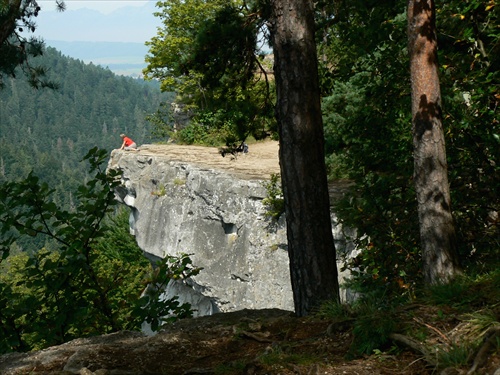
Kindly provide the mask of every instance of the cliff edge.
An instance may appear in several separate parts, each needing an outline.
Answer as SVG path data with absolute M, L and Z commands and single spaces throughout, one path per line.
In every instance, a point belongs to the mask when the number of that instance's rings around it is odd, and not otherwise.
M 139 246 L 152 261 L 182 253 L 190 254 L 194 265 L 203 268 L 200 274 L 187 281 L 190 287 L 180 283 L 171 283 L 165 295 L 169 296 L 180 296 L 180 302 L 189 302 L 200 316 L 246 309 L 274 308 L 293 311 L 293 298 L 290 279 L 287 246 L 285 214 L 277 220 L 268 217 L 263 200 L 268 195 L 263 182 L 275 173 L 279 173 L 278 142 L 267 141 L 250 145 L 248 153 L 222 157 L 217 148 L 174 145 L 143 145 L 138 152 L 116 150 L 112 152 L 108 167 L 120 170 L 122 174 L 122 187 L 117 190 L 117 198 L 131 209 L 130 228 Z M 344 231 L 332 213 L 332 229 L 340 261 L 353 250 L 352 244 L 345 240 Z M 343 291 L 343 299 L 348 299 L 347 292 Z
M 222 157 L 217 148 L 174 145 L 143 145 L 138 152 L 116 150 L 112 152 L 108 167 L 118 169 L 122 172 L 122 187 L 117 190 L 117 198 L 131 209 L 130 222 L 131 233 L 135 236 L 139 246 L 152 261 L 181 253 L 190 254 L 194 265 L 203 268 L 200 274 L 187 281 L 189 287 L 182 283 L 171 283 L 166 293 L 167 298 L 176 294 L 182 302 L 189 302 L 196 311 L 196 315 L 210 315 L 217 312 L 226 312 L 244 309 L 277 308 L 293 311 L 293 302 L 288 267 L 288 259 L 284 218 L 276 222 L 267 217 L 263 200 L 267 195 L 263 181 L 273 173 L 279 173 L 277 142 L 265 142 L 251 145 L 249 153 Z
M 272 174 L 280 174 L 279 157 L 279 146 L 278 142 L 269 140 L 249 145 L 249 153 L 238 153 L 236 157 L 230 154 L 223 156 L 219 153 L 219 149 L 214 147 L 209 147 L 188 145 L 166 144 L 144 145 L 140 147 L 138 154 L 154 156 L 164 156 L 170 160 L 197 165 L 202 168 L 211 168 L 223 171 L 243 179 L 268 179 Z

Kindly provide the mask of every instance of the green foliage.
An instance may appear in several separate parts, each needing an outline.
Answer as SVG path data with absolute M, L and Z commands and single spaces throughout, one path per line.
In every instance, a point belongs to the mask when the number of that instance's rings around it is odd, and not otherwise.
M 468 365 L 470 356 L 474 352 L 475 346 L 469 343 L 465 342 L 460 344 L 453 344 L 446 348 L 437 351 L 436 355 L 436 359 L 437 365 L 441 368 L 450 368 L 448 367 L 457 368 L 463 366 Z
M 43 55 L 43 43 L 40 39 L 33 37 L 27 38 L 24 33 L 30 34 L 35 32 L 37 26 L 35 20 L 38 16 L 41 9 L 36 1 L 14 1 L 2 3 L 0 10 L 0 90 L 5 86 L 4 80 L 5 76 L 16 77 L 20 69 L 28 81 L 31 87 L 36 88 L 54 88 L 58 86 L 46 78 L 47 68 L 41 65 L 33 65 L 32 58 Z M 55 3 L 57 10 L 62 11 L 65 9 L 64 1 L 56 0 Z
M 352 318 L 353 312 L 349 304 L 344 303 L 340 303 L 334 300 L 329 300 L 324 302 L 323 302 L 316 313 L 317 316 L 324 318 L 332 319 L 336 321 L 340 321 L 349 320 Z
M 94 148 L 84 158 L 90 165 L 91 178 L 77 190 L 79 204 L 74 211 L 62 210 L 50 199 L 53 191 L 32 174 L 23 180 L 6 183 L 0 186 L 0 220 L 1 248 L 5 260 L 0 265 L 0 319 L 1 325 L 0 352 L 33 350 L 62 343 L 74 338 L 107 333 L 125 329 L 138 329 L 145 319 L 157 328 L 160 322 L 190 315 L 191 311 L 187 305 L 180 305 L 173 299 L 166 301 L 153 300 L 161 293 L 160 289 L 171 279 L 187 278 L 198 273 L 199 269 L 191 267 L 191 260 L 186 256 L 176 258 L 170 257 L 159 267 L 151 280 L 146 279 L 151 266 L 129 233 L 127 213 L 119 210 L 113 217 L 115 203 L 114 189 L 120 184 L 120 174 L 113 170 L 106 172 L 102 167 L 108 157 L 105 151 Z M 24 235 L 34 236 L 43 235 L 54 240 L 57 245 L 52 249 L 43 248 L 27 253 L 9 254 L 15 239 Z M 149 292 L 140 297 L 147 281 L 152 281 L 155 292 Z
M 151 127 L 151 134 L 153 138 L 158 139 L 163 139 L 167 140 L 172 137 L 175 133 L 173 132 L 174 124 L 174 117 L 172 113 L 171 104 L 175 100 L 175 96 L 173 93 L 172 96 L 167 102 L 161 102 L 157 110 L 153 113 L 146 116 L 145 119 L 150 123 Z
M 183 1 L 179 0 L 165 2 L 158 2 L 157 6 L 160 10 L 154 14 L 162 20 L 163 27 L 158 31 L 158 35 L 152 38 L 150 42 L 145 43 L 150 47 L 149 53 L 146 57 L 147 67 L 144 72 L 145 76 L 149 78 L 157 78 L 161 80 L 162 90 L 176 93 L 179 83 L 175 80 L 180 80 L 182 85 L 196 87 L 196 77 L 188 75 L 184 65 L 191 55 L 198 28 L 208 19 L 212 18 L 216 11 L 226 3 L 222 0 L 207 2 L 196 0 Z
M 364 236 L 355 240 L 362 253 L 348 266 L 356 273 L 358 288 L 388 288 L 391 293 L 413 296 L 421 277 L 419 235 L 415 195 L 412 178 L 413 172 L 407 45 L 405 3 L 401 1 L 356 2 L 338 4 L 320 3 L 318 7 L 318 46 L 322 89 L 324 93 L 323 104 L 327 160 L 330 178 L 348 178 L 356 184 L 343 200 L 335 204 L 334 210 L 344 225 L 355 228 Z M 466 2 L 437 3 L 443 110 L 453 211 L 455 216 L 461 255 L 465 266 L 487 271 L 499 254 L 499 224 L 496 216 L 500 209 L 498 194 L 500 161 L 498 103 L 498 74 L 499 54 L 492 53 L 498 49 L 498 31 L 493 26 L 498 18 L 498 8 L 481 1 Z
M 468 304 L 470 301 L 464 298 L 464 294 L 468 286 L 464 279 L 460 277 L 460 279 L 452 281 L 451 283 L 443 284 L 432 286 L 429 290 L 429 298 L 433 303 L 437 305 L 450 304 Z
M 444 285 L 436 285 L 425 290 L 423 297 L 424 300 L 436 305 L 445 305 L 452 306 L 456 308 L 466 309 L 474 306 L 481 308 L 485 305 L 489 304 L 489 301 L 500 301 L 500 272 L 497 262 L 494 271 L 476 276 L 470 275 L 465 275 L 456 279 L 449 283 Z
M 97 255 L 93 250 L 94 241 L 104 235 L 103 221 L 106 214 L 110 212 L 115 202 L 113 189 L 119 184 L 119 176 L 114 172 L 106 173 L 101 167 L 108 155 L 105 151 L 94 148 L 83 158 L 90 163 L 90 172 L 94 177 L 79 188 L 77 195 L 80 202 L 75 213 L 59 209 L 50 198 L 53 192 L 46 183 L 40 183 L 39 179 L 32 174 L 22 181 L 5 183 L 1 186 L 2 212 L 0 216 L 2 244 L 3 253 L 8 252 L 16 234 L 12 232 L 13 227 L 18 236 L 31 236 L 44 235 L 58 242 L 57 252 L 44 249 L 34 252 L 17 272 L 25 285 L 31 292 L 3 302 L 9 304 L 14 303 L 13 310 L 18 302 L 20 317 L 6 317 L 1 326 L 14 323 L 14 329 L 19 337 L 12 348 L 20 349 L 57 344 L 72 338 L 85 335 L 85 331 L 102 333 L 116 330 L 118 326 L 106 293 L 100 280 L 95 264 Z M 13 296 L 18 292 L 14 285 L 11 289 Z M 6 349 L 3 342 L 2 349 Z
M 194 40 L 192 61 L 186 62 L 185 68 L 203 74 L 200 82 L 202 86 L 211 89 L 223 86 L 228 87 L 244 87 L 252 80 L 256 66 L 255 52 L 257 41 L 257 25 L 252 23 L 248 25 L 246 17 L 235 7 L 225 6 L 215 12 L 214 16 L 206 20 L 201 25 Z M 231 86 L 224 85 L 227 80 L 231 80 Z M 224 96 L 228 93 L 221 93 Z
M 396 323 L 394 309 L 390 302 L 384 296 L 376 295 L 366 295 L 351 304 L 344 304 L 333 301 L 325 301 L 320 307 L 316 314 L 321 317 L 333 320 L 338 327 L 346 328 L 346 323 L 352 328 L 353 340 L 350 346 L 348 357 L 356 357 L 366 354 L 371 354 L 376 350 L 384 349 L 390 341 L 388 336 L 396 330 Z
M 116 317 L 117 324 L 120 329 L 139 329 L 140 325 L 135 326 L 131 323 L 135 318 L 133 314 L 137 303 L 144 288 L 145 282 L 151 269 L 151 265 L 137 244 L 134 237 L 130 234 L 129 215 L 129 210 L 122 207 L 111 216 L 106 217 L 104 224 L 106 229 L 102 237 L 98 238 L 92 250 L 97 254 L 93 265 L 96 269 L 99 281 L 105 291 L 112 310 Z
M 189 254 L 180 254 L 177 256 L 167 256 L 156 264 L 156 267 L 151 274 L 148 280 L 148 285 L 135 308 L 134 313 L 135 320 L 134 325 L 141 324 L 143 321 L 149 323 L 153 331 L 157 331 L 161 329 L 164 324 L 173 322 L 180 318 L 192 317 L 193 312 L 189 303 L 180 304 L 176 296 L 167 299 L 162 296 L 169 283 L 174 282 L 180 282 L 198 274 L 202 268 L 193 267 Z
M 172 138 L 177 142 L 181 144 L 191 144 L 208 145 L 213 146 L 218 145 L 222 143 L 222 139 L 218 139 L 217 132 L 215 135 L 215 142 L 211 139 L 213 138 L 211 134 L 209 134 L 205 128 L 197 124 L 190 124 L 182 129 L 178 132 L 174 134 Z
M 472 329 L 471 328 L 472 333 L 478 337 L 483 338 L 488 329 L 496 327 L 500 327 L 500 322 L 497 315 L 500 307 L 500 303 L 495 304 L 480 310 L 469 313 L 465 315 L 465 321 L 471 325 Z
M 465 3 L 456 1 L 442 4 L 438 13 L 438 21 L 442 30 L 439 40 L 440 60 L 442 69 L 441 80 L 448 128 L 447 133 L 448 157 L 452 202 L 463 255 L 468 265 L 488 270 L 488 265 L 500 256 L 500 227 L 497 215 L 500 209 L 498 192 L 500 188 L 500 121 L 498 112 L 500 81 L 500 34 L 498 28 L 500 9 L 490 2 L 473 0 Z
M 345 156 L 341 154 L 332 153 L 332 154 L 326 156 L 325 161 L 327 168 L 327 177 L 329 181 L 340 180 L 348 180 L 349 176 L 348 167 L 346 161 L 344 160 Z
M 281 215 L 285 212 L 284 200 L 280 184 L 280 174 L 272 174 L 270 181 L 263 183 L 267 193 L 267 197 L 263 199 L 263 203 L 267 210 L 265 215 L 277 221 Z
M 263 118 L 255 118 L 253 123 L 248 120 L 247 114 L 255 112 L 257 108 L 250 108 L 250 104 L 242 101 L 238 103 L 233 103 L 231 110 L 219 109 L 212 111 L 200 111 L 194 116 L 189 124 L 181 129 L 177 132 L 171 134 L 172 139 L 181 144 L 196 144 L 210 146 L 217 146 L 234 144 L 238 144 L 250 136 L 258 140 L 274 134 L 274 128 L 273 121 Z M 240 103 L 247 109 L 237 108 Z
M 52 190 L 31 173 L 26 179 L 16 182 L 9 182 L 1 186 L 1 212 L 0 217 L 3 254 L 8 252 L 17 232 L 18 237 L 25 235 L 32 236 L 43 235 L 54 240 L 58 243 L 57 251 L 39 250 L 29 257 L 19 272 L 23 281 L 33 292 L 13 298 L 17 292 L 16 287 L 11 287 L 11 299 L 2 301 L 7 304 L 20 302 L 20 316 L 6 317 L 3 324 L 14 324 L 10 329 L 18 334 L 12 346 L 12 336 L 6 337 L 2 345 L 2 349 L 22 349 L 61 343 L 72 338 L 85 335 L 85 329 L 89 332 L 109 332 L 118 328 L 105 290 L 100 282 L 94 262 L 96 255 L 92 248 L 94 241 L 103 236 L 104 230 L 102 223 L 106 214 L 110 212 L 115 202 L 113 189 L 119 184 L 119 175 L 115 172 L 106 173 L 101 167 L 108 155 L 105 151 L 94 148 L 83 158 L 90 164 L 90 171 L 95 177 L 79 188 L 77 195 L 80 202 L 75 212 L 60 210 L 51 199 Z
M 364 310 L 358 317 L 354 325 L 353 331 L 354 339 L 350 347 L 349 355 L 355 357 L 364 354 L 372 354 L 375 349 L 383 349 L 388 345 L 390 334 L 394 332 L 395 327 L 395 323 L 389 312 L 385 311 L 381 311 L 375 306 L 369 306 L 369 308 Z
M 156 15 L 162 18 L 164 27 L 149 43 L 151 53 L 145 58 L 149 66 L 144 70 L 146 77 L 159 79 L 162 83 L 162 89 L 166 91 L 175 91 L 178 95 L 176 101 L 193 115 L 193 123 L 186 128 L 170 134 L 179 142 L 189 144 L 196 143 L 214 145 L 244 141 L 250 135 L 259 140 L 277 131 L 273 109 L 273 81 L 267 75 L 263 56 L 259 56 L 258 39 L 259 29 L 264 23 L 247 8 L 220 2 L 191 1 L 157 3 L 164 10 Z M 169 127 L 165 120 L 163 128 Z
M 227 139 L 234 138 L 231 131 L 231 123 L 226 121 L 224 118 L 225 111 L 220 110 L 214 113 L 210 112 L 199 113 L 190 124 L 183 128 L 178 132 L 174 134 L 172 138 L 176 141 L 183 144 L 196 144 L 210 146 L 219 146 L 225 144 Z

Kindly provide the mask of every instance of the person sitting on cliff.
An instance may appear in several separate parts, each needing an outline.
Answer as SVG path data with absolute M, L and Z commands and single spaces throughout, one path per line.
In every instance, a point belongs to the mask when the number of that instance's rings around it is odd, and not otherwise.
M 133 151 L 138 151 L 136 143 L 130 138 L 128 137 L 124 134 L 120 134 L 120 136 L 123 140 L 122 146 L 121 146 L 120 150 Z

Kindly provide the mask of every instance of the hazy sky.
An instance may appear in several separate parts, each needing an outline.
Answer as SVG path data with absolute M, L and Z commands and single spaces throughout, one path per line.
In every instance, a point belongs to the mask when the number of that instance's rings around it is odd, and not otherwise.
M 74 10 L 78 9 L 85 8 L 96 10 L 102 13 L 107 14 L 117 9 L 128 6 L 141 7 L 145 5 L 146 3 L 151 2 L 155 3 L 157 1 L 142 0 L 138 1 L 134 0 L 65 0 L 66 8 L 68 10 Z M 47 10 L 51 10 L 55 9 L 55 0 L 42 0 L 38 2 L 44 11 Z
M 55 11 L 55 0 L 42 0 L 38 2 L 42 10 L 36 19 L 37 27 L 35 35 L 47 40 L 72 41 L 134 42 L 143 43 L 157 34 L 157 27 L 160 26 L 160 20 L 152 14 L 159 9 L 155 8 L 156 0 L 65 0 L 66 11 L 62 12 Z

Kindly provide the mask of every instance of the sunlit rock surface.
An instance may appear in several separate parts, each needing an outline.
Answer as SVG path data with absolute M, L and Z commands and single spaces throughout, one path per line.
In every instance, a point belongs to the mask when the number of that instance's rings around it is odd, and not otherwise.
M 276 164 L 269 164 L 271 171 L 242 170 L 241 166 L 251 161 L 252 154 L 246 159 L 244 154 L 231 162 L 218 155 L 216 149 L 204 148 L 186 149 L 186 159 L 192 158 L 192 152 L 200 153 L 194 161 L 184 162 L 178 152 L 180 146 L 143 146 L 140 152 L 113 151 L 108 167 L 120 169 L 123 173 L 123 186 L 117 193 L 118 199 L 131 208 L 130 227 L 140 247 L 151 260 L 181 253 L 190 253 L 194 265 L 204 269 L 188 282 L 192 288 L 177 284 L 170 285 L 167 295 L 180 295 L 181 302 L 190 302 L 196 310 L 197 316 L 246 309 L 276 308 L 293 311 L 293 300 L 290 282 L 286 235 L 286 227 L 284 215 L 276 222 L 266 216 L 266 208 L 263 203 L 266 193 L 264 183 L 270 174 L 280 172 L 275 153 Z M 339 256 L 352 250 L 352 245 L 346 242 L 340 226 L 333 225 Z M 263 157 L 253 162 L 264 165 L 269 162 Z M 177 150 L 175 156 L 169 153 L 169 148 Z M 343 298 L 347 297 L 343 290 Z M 204 157 L 203 152 L 209 153 Z

